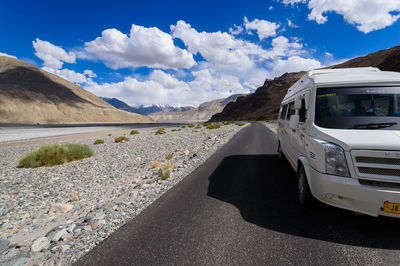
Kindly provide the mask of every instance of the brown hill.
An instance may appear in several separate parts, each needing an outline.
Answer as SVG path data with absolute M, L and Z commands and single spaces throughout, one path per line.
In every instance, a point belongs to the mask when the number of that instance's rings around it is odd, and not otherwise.
M 279 77 L 272 80 L 268 78 L 265 82 L 264 85 L 258 88 L 254 93 L 240 97 L 234 102 L 227 104 L 221 113 L 218 113 L 212 116 L 211 121 L 236 120 L 259 120 L 276 118 L 277 113 L 279 109 L 281 101 L 286 93 L 288 88 L 307 72 L 296 72 L 294 73 L 286 73 Z M 364 56 L 355 58 L 339 64 L 328 67 L 329 68 L 367 67 L 369 66 L 376 67 L 384 71 L 395 71 L 400 72 L 400 45 L 392 48 L 380 51 Z
M 122 111 L 115 108 L 79 86 L 64 79 L 58 76 L 47 72 L 37 67 L 17 59 L 8 57 L 0 56 L 0 123 L 26 123 L 30 124 L 37 123 L 106 123 L 125 122 L 129 123 L 142 122 L 154 122 L 151 118 L 145 116 Z
M 215 100 L 203 103 L 197 108 L 192 107 L 176 108 L 175 110 L 158 112 L 148 115 L 158 122 L 192 122 L 207 121 L 215 114 L 222 111 L 225 106 L 230 102 L 235 101 L 241 94 L 235 94 L 237 95 L 232 95 L 226 98 L 220 99 Z

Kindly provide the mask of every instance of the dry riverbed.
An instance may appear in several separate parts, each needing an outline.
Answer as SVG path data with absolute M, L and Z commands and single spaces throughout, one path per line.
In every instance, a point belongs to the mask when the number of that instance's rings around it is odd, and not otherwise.
M 185 127 L 175 133 L 168 128 L 165 135 L 155 135 L 155 129 L 140 129 L 140 134 L 129 136 L 129 130 L 125 130 L 130 141 L 125 143 L 114 143 L 114 136 L 103 136 L 105 143 L 98 145 L 92 144 L 99 136 L 69 140 L 70 143 L 89 144 L 94 151 L 94 157 L 57 166 L 28 169 L 16 168 L 19 159 L 29 152 L 43 145 L 38 143 L 16 146 L 0 147 L 0 265 L 69 265 L 102 241 L 114 231 L 141 212 L 146 207 L 190 173 L 243 127 L 233 125 L 223 126 L 219 129 L 197 129 Z M 163 181 L 158 172 L 159 168 L 167 165 L 171 166 L 171 177 Z M 173 159 L 167 159 L 167 154 L 171 154 Z

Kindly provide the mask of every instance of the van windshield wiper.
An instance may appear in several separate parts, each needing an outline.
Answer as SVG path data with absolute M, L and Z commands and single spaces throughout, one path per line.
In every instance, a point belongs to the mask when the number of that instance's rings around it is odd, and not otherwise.
M 396 125 L 398 123 L 392 122 L 388 123 L 378 123 L 360 124 L 354 125 L 350 128 L 355 129 L 377 129 L 389 127 Z

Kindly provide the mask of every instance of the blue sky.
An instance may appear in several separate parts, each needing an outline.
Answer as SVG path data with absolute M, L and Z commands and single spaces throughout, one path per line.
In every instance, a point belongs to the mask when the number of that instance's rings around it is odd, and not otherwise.
M 272 78 L 286 72 L 306 70 L 336 63 L 348 59 L 398 45 L 400 36 L 400 0 L 380 0 L 302 0 L 198 1 L 102 1 L 86 2 L 80 1 L 0 1 L 0 52 L 34 64 L 78 84 L 99 96 L 116 97 L 133 105 L 146 104 L 197 105 L 205 101 L 228 96 L 235 93 L 248 93 L 260 86 L 266 78 Z

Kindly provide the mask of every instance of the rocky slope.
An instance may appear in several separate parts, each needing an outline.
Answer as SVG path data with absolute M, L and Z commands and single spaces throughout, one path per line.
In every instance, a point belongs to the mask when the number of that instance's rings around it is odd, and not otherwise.
M 158 122 L 190 122 L 207 121 L 215 114 L 222 111 L 225 106 L 230 102 L 235 101 L 241 94 L 235 94 L 237 95 L 232 95 L 226 98 L 220 99 L 215 100 L 203 103 L 197 108 L 191 107 L 187 107 L 175 108 L 175 110 L 169 111 L 158 112 L 150 114 L 150 118 L 151 117 Z
M 279 109 L 280 103 L 286 93 L 288 88 L 307 72 L 296 72 L 294 73 L 286 73 L 283 75 L 272 80 L 268 79 L 265 81 L 264 85 L 260 87 L 252 94 L 246 96 L 240 97 L 234 102 L 227 104 L 223 111 L 214 115 L 211 119 L 212 121 L 233 120 L 245 120 L 254 119 L 258 120 L 275 118 Z M 400 71 L 400 45 L 392 48 L 380 51 L 364 56 L 355 58 L 339 64 L 328 67 L 330 68 L 366 67 L 370 66 L 375 67 L 385 71 Z
M 141 115 L 127 112 L 119 110 L 98 98 L 98 97 L 77 85 L 45 71 L 35 66 L 14 58 L 0 56 L 0 123 L 25 123 L 29 124 L 40 123 L 85 123 L 128 122 L 132 123 L 137 122 L 154 122 L 151 118 Z

